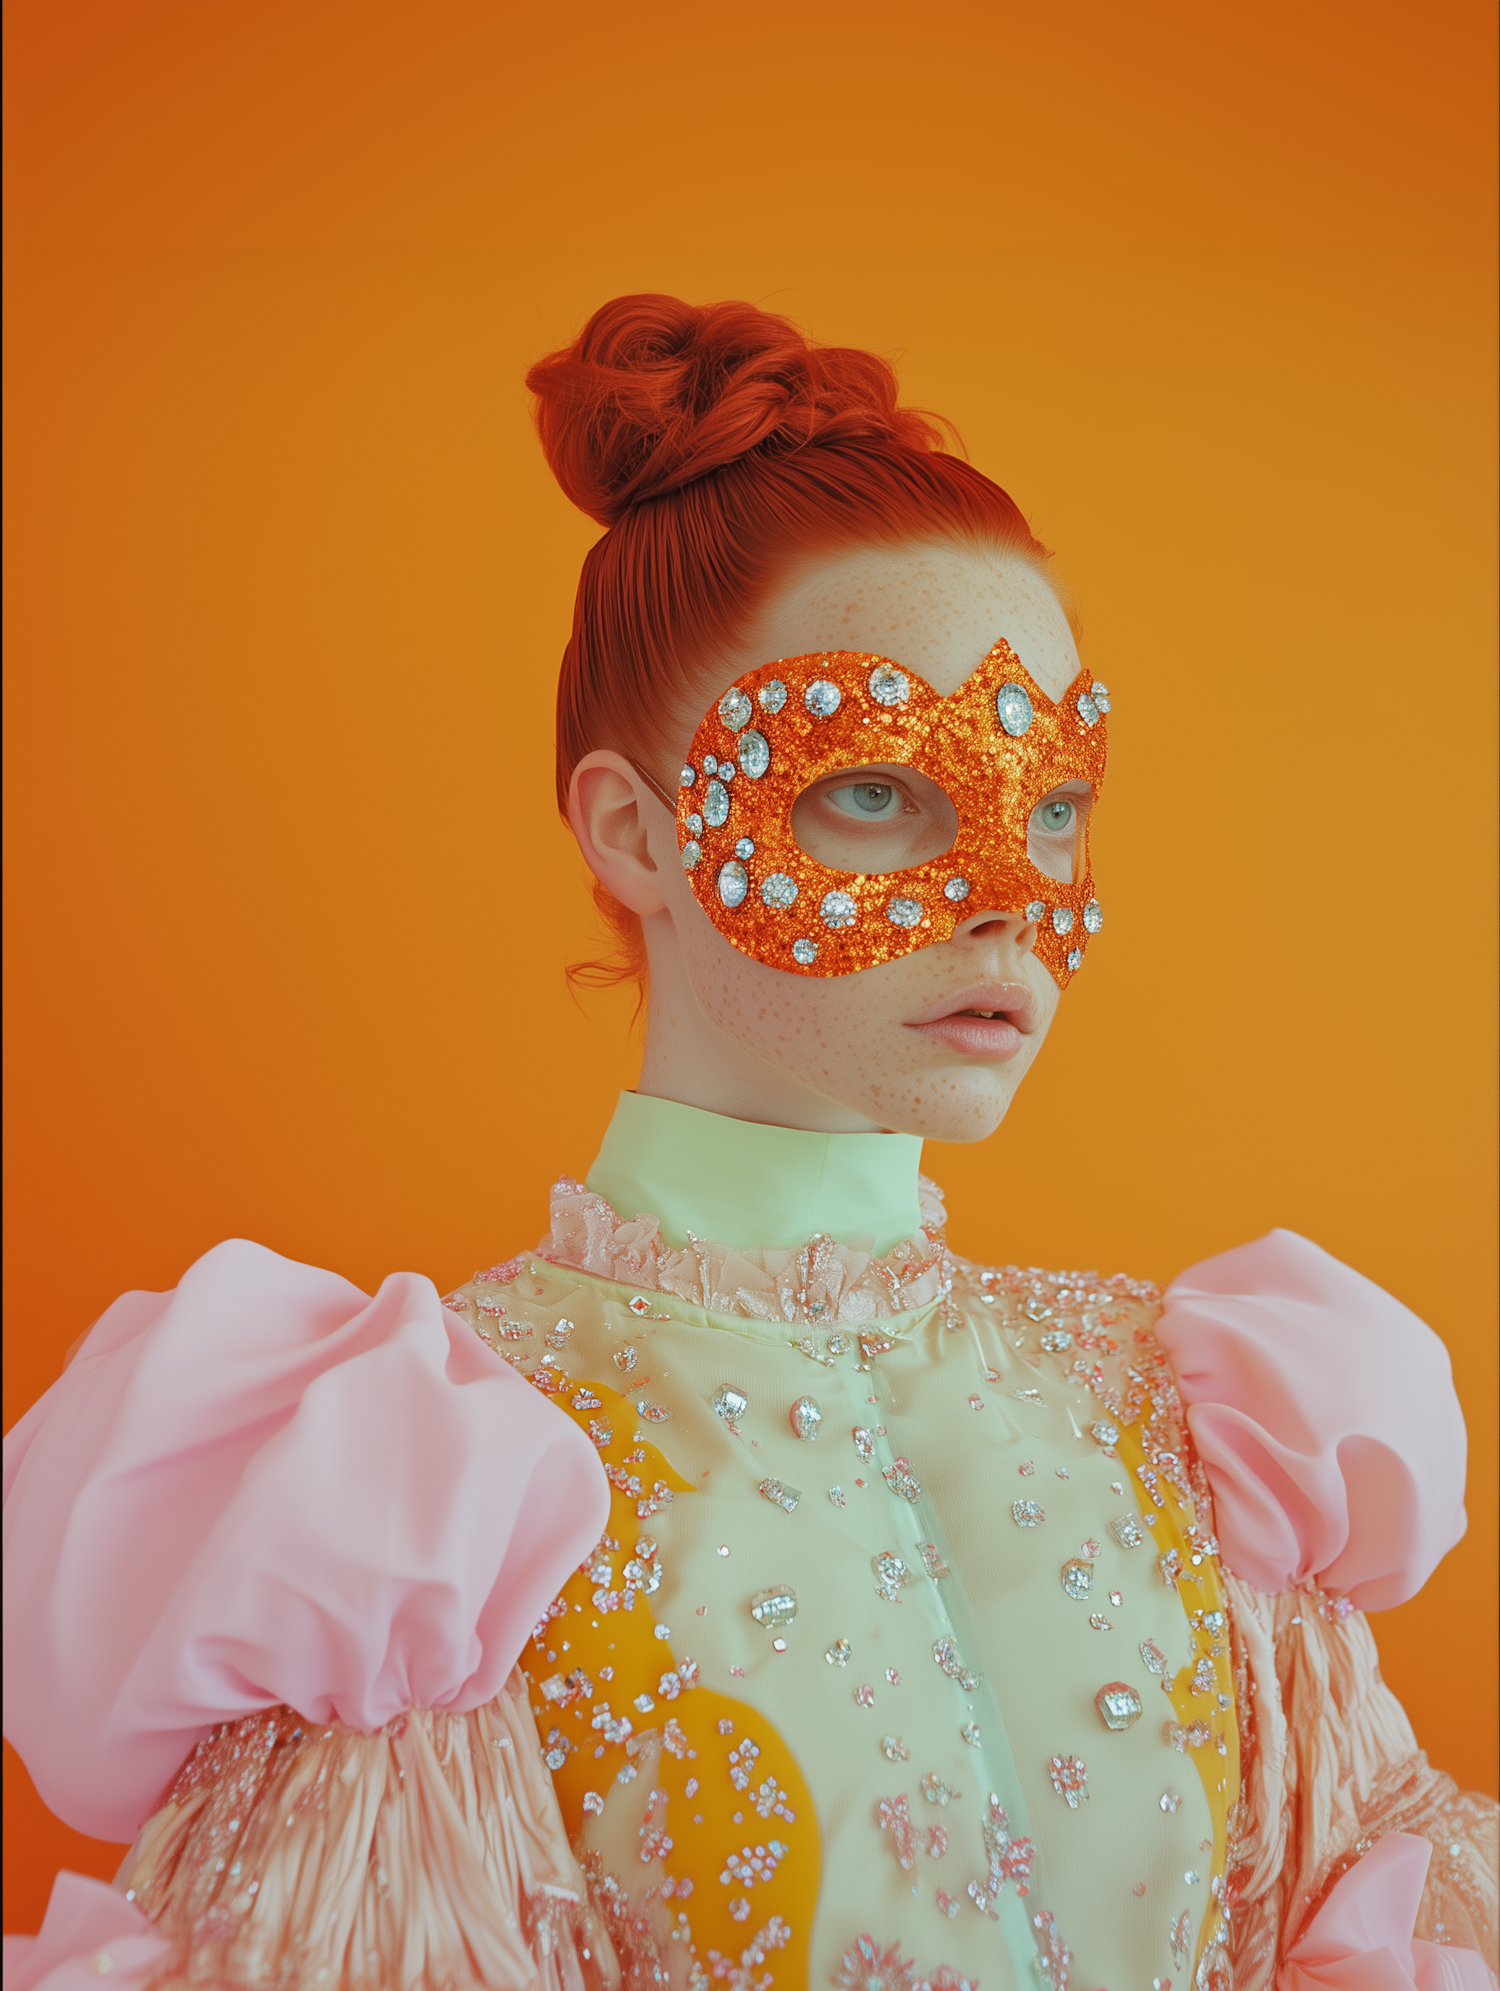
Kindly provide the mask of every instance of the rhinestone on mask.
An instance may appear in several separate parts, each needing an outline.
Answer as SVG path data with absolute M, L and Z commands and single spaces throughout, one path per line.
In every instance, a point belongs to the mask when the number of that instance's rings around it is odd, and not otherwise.
M 791 1408 L 789 1415 L 792 1428 L 797 1438 L 809 1442 L 817 1438 L 823 1419 L 823 1411 L 812 1397 L 804 1395 L 798 1398 Z
M 754 855 L 755 847 L 753 840 L 749 838 L 741 838 L 735 844 L 735 857 L 745 861 Z
M 748 778 L 757 780 L 765 774 L 770 766 L 771 754 L 769 744 L 764 735 L 753 729 L 744 733 L 740 739 L 738 757 L 740 768 Z
M 679 783 L 680 788 L 687 789 L 692 787 L 696 778 L 695 769 L 689 764 L 684 764 L 680 770 Z
M 818 944 L 808 938 L 799 938 L 793 943 L 791 951 L 795 960 L 802 966 L 810 965 L 816 960 L 818 953 Z
M 1070 950 L 1066 958 L 1066 964 L 1070 972 L 1075 973 L 1080 969 L 1084 958 L 1081 949 L 1075 947 Z
M 1029 903 L 1025 909 L 1025 916 L 1028 921 L 1037 922 L 1044 918 L 1047 908 L 1043 902 L 1035 901 Z
M 1030 727 L 1034 716 L 1032 703 L 1025 689 L 1013 681 L 1002 686 L 996 694 L 997 715 L 1002 728 L 1008 736 L 1015 738 L 1023 737 Z
M 1107 714 L 1111 709 L 1110 699 L 1107 686 L 1098 681 L 1093 681 L 1090 690 L 1090 694 L 1098 711 L 1103 714 Z
M 1059 935 L 1064 935 L 1071 931 L 1074 921 L 1074 915 L 1071 908 L 1064 906 L 1059 906 L 1052 913 L 1052 925 L 1055 932 Z
M 690 837 L 696 838 L 701 836 L 704 827 L 701 815 L 695 813 L 691 813 L 684 818 L 684 826 Z
M 689 840 L 683 847 L 681 853 L 681 862 L 684 870 L 690 870 L 698 864 L 701 858 L 701 845 L 695 840 Z
M 1126 1731 L 1139 1719 L 1143 1711 L 1143 1703 L 1139 1694 L 1126 1682 L 1114 1681 L 1102 1686 L 1095 1697 L 1095 1707 L 1105 1727 L 1114 1732 Z
M 791 906 L 797 898 L 799 889 L 797 881 L 784 872 L 774 872 L 763 881 L 761 892 L 763 902 L 767 907 L 784 908 Z
M 1097 900 L 1090 900 L 1083 909 L 1082 922 L 1086 931 L 1091 934 L 1097 933 L 1102 929 L 1103 921 L 1102 909 Z
M 748 889 L 748 875 L 743 864 L 731 859 L 720 868 L 717 881 L 719 897 L 725 906 L 731 909 L 738 907 L 745 899 Z
M 737 687 L 732 687 L 721 699 L 718 706 L 719 716 L 728 729 L 737 732 L 747 724 L 752 715 L 753 708 L 747 695 Z
M 715 775 L 718 770 L 718 760 L 711 754 L 704 754 L 703 766 L 705 775 Z
M 1076 702 L 1076 708 L 1081 719 L 1086 727 L 1091 728 L 1098 723 L 1102 713 L 1091 693 L 1081 693 Z
M 890 902 L 887 908 L 887 915 L 892 924 L 905 928 L 912 928 L 920 923 L 922 916 L 922 908 L 919 901 L 905 897 L 897 897 Z
M 734 763 L 726 759 L 719 762 L 718 769 L 719 780 L 727 784 L 732 783 L 736 775 L 736 769 Z
M 893 707 L 906 703 L 910 693 L 910 683 L 905 673 L 889 665 L 880 665 L 872 673 L 868 681 L 869 694 L 874 701 L 884 707 Z
M 771 680 L 762 686 L 757 694 L 758 702 L 763 710 L 773 715 L 780 712 L 785 705 L 787 697 L 787 688 L 784 682 L 779 680 Z
M 830 717 L 840 708 L 842 694 L 839 687 L 829 680 L 818 680 L 808 685 L 804 695 L 804 703 L 809 713 L 816 717 Z
M 830 929 L 841 930 L 853 925 L 857 914 L 856 902 L 848 892 L 836 890 L 825 894 L 820 906 L 820 914 L 824 922 Z
M 710 827 L 717 828 L 727 820 L 729 809 L 729 791 L 719 779 L 715 778 L 708 783 L 702 810 L 705 823 Z

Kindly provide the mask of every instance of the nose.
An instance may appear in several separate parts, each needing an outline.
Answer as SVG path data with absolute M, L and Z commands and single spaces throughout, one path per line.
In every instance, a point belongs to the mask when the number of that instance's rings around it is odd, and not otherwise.
M 1032 952 L 1037 934 L 1037 923 L 1020 911 L 1004 911 L 986 909 L 972 913 L 959 923 L 951 937 L 955 940 L 1008 940 L 1022 952 Z

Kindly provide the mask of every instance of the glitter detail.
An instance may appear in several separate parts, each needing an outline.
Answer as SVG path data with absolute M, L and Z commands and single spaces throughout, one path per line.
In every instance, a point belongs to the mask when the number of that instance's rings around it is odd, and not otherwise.
M 913 1580 L 911 1571 L 901 1557 L 890 1551 L 885 1551 L 872 1558 L 871 1566 L 877 1581 L 877 1594 L 885 1601 L 898 1601 L 902 1588 Z
M 791 1407 L 789 1417 L 792 1430 L 801 1441 L 810 1442 L 816 1439 L 823 1422 L 823 1413 L 820 1406 L 812 1397 L 804 1395 L 796 1400 Z
M 735 856 L 742 860 L 747 860 L 753 856 L 755 848 L 753 841 L 748 838 L 740 838 L 735 845 Z
M 853 925 L 857 915 L 856 902 L 850 894 L 844 891 L 836 890 L 825 894 L 819 909 L 823 922 L 832 930 L 843 930 Z
M 867 1684 L 860 1686 L 854 1690 L 854 1698 L 858 1706 L 867 1708 L 873 1707 L 875 1699 L 874 1688 Z
M 744 1415 L 749 1406 L 748 1394 L 735 1386 L 723 1382 L 716 1390 L 711 1400 L 711 1406 L 718 1417 L 725 1422 L 733 1425 Z
M 729 809 L 729 796 L 727 787 L 716 777 L 708 782 L 701 810 L 706 825 L 711 828 L 719 828 L 727 820 Z
M 705 777 L 679 795 L 679 839 L 688 813 L 701 815 L 710 835 L 726 818 L 732 763 L 712 750 L 726 739 L 719 704 L 739 723 L 753 711 L 775 715 L 756 738 L 741 725 L 736 743 L 743 791 L 734 811 L 736 826 L 753 840 L 765 868 L 798 877 L 811 898 L 804 859 L 790 825 L 794 802 L 819 777 L 879 759 L 926 772 L 954 799 L 960 831 L 949 852 L 903 870 L 899 877 L 824 870 L 817 898 L 841 891 L 849 911 L 813 961 L 800 961 L 770 923 L 778 910 L 752 893 L 739 908 L 725 908 L 710 886 L 727 852 L 704 840 L 705 862 L 688 874 L 695 896 L 734 945 L 784 971 L 828 975 L 851 973 L 951 937 L 970 903 L 1010 907 L 1032 901 L 1042 878 L 1028 853 L 1027 820 L 1036 797 L 1071 779 L 1101 789 L 1107 745 L 1095 703 L 1093 724 L 1085 723 L 1077 702 L 1092 681 L 1082 673 L 1055 704 L 1034 681 L 1009 645 L 1000 641 L 958 693 L 944 698 L 917 673 L 884 656 L 854 651 L 821 652 L 750 670 L 725 692 L 694 735 L 691 756 Z M 1068 909 L 1077 923 L 1095 895 L 1086 875 L 1046 886 L 1048 905 Z M 1082 953 L 1045 928 L 1036 937 L 1036 954 L 1059 984 L 1070 979 L 1069 955 Z M 895 925 L 885 914 L 893 892 L 924 909 L 914 926 Z M 962 898 L 943 890 L 954 879 L 971 888 Z M 716 785 L 720 791 L 711 808 L 704 791 Z
M 789 1585 L 779 1585 L 757 1592 L 750 1601 L 749 1609 L 754 1620 L 765 1629 L 783 1629 L 796 1619 L 798 1608 L 796 1593 Z
M 1174 1963 L 1180 1969 L 1186 1969 L 1191 1952 L 1192 1924 L 1188 1911 L 1184 1910 L 1172 1925 L 1168 1935 Z
M 919 1991 L 916 1964 L 902 1955 L 899 1943 L 884 1949 L 869 1934 L 861 1934 L 842 1957 L 840 1969 L 829 1981 L 841 1991 Z
M 980 1747 L 982 1738 L 980 1729 L 977 1724 L 970 1722 L 962 1725 L 960 1731 L 961 1738 L 965 1744 L 971 1747 Z
M 1108 1523 L 1108 1531 L 1119 1546 L 1127 1550 L 1140 1546 L 1147 1539 L 1145 1531 L 1136 1515 L 1125 1515 Z
M 828 1648 L 824 1656 L 827 1663 L 841 1667 L 847 1664 L 852 1649 L 849 1640 L 840 1638 Z
M 867 686 L 870 697 L 879 705 L 889 708 L 903 705 L 907 702 L 910 692 L 910 681 L 904 672 L 890 664 L 879 664 L 870 675 Z
M 855 1427 L 852 1434 L 854 1445 L 860 1459 L 865 1462 L 869 1462 L 873 1455 L 874 1445 L 874 1433 L 864 1427 Z
M 691 871 L 701 860 L 701 845 L 695 840 L 690 839 L 683 847 L 681 853 L 681 862 L 684 870 Z
M 1119 1426 L 1106 1419 L 1100 1419 L 1092 1423 L 1089 1428 L 1091 1437 L 1102 1447 L 1111 1447 L 1117 1444 L 1120 1435 Z
M 956 1643 L 951 1636 L 944 1636 L 935 1642 L 932 1648 L 934 1660 L 946 1676 L 956 1681 L 964 1692 L 972 1692 L 977 1684 L 977 1676 L 964 1665 L 956 1647 Z
M 999 1920 L 993 1904 L 1007 1883 L 1014 1883 L 1023 1893 L 1035 1858 L 1035 1847 L 1029 1838 L 1010 1839 L 1008 1815 L 993 1791 L 988 1798 L 987 1816 L 981 1825 L 988 1871 L 982 1879 L 969 1881 L 967 1890 L 976 1907 L 992 1921 Z M 1065 1986 L 1053 1985 L 1053 1991 L 1065 1991 Z
M 904 928 L 912 928 L 918 925 L 922 918 L 922 907 L 919 901 L 905 897 L 898 897 L 891 900 L 886 909 L 888 918 L 894 925 Z
M 892 1491 L 910 1503 L 915 1503 L 921 1495 L 921 1484 L 906 1458 L 898 1457 L 892 1465 L 883 1469 L 882 1476 Z
M 1074 1337 L 1071 1331 L 1063 1329 L 1049 1329 L 1040 1336 L 1040 1345 L 1044 1352 L 1055 1354 L 1063 1353 L 1072 1346 Z
M 736 908 L 744 902 L 748 889 L 748 875 L 743 864 L 736 860 L 731 860 L 722 865 L 718 874 L 717 887 L 721 902 L 730 909 Z
M 1163 1813 L 1174 1814 L 1178 1811 L 1183 1801 L 1180 1794 L 1170 1789 L 1163 1792 L 1159 1800 L 1159 1806 Z
M 1062 1586 L 1066 1595 L 1076 1600 L 1081 1600 L 1089 1596 L 1092 1587 L 1093 1569 L 1090 1562 L 1077 1558 L 1071 1558 L 1062 1565 L 1060 1573 Z
M 749 723 L 753 710 L 751 700 L 736 686 L 725 693 L 719 702 L 718 713 L 724 725 L 732 731 L 738 731 Z
M 801 1497 L 800 1491 L 775 1478 L 768 1478 L 759 1483 L 758 1490 L 764 1498 L 790 1515 L 795 1512 Z
M 1015 1524 L 1022 1528 L 1035 1528 L 1045 1521 L 1045 1509 L 1041 1503 L 1033 1499 L 1022 1499 L 1012 1502 L 1012 1513 Z
M 968 897 L 971 889 L 971 882 L 962 876 L 948 879 L 943 886 L 943 896 L 951 902 L 957 903 Z
M 793 943 L 791 951 L 794 959 L 800 964 L 806 966 L 810 965 L 818 958 L 818 944 L 807 938 L 799 938 Z
M 762 882 L 761 895 L 763 903 L 769 908 L 788 908 L 796 901 L 799 889 L 797 881 L 785 872 L 773 872 Z
M 1078 1809 L 1080 1802 L 1088 1799 L 1086 1763 L 1070 1755 L 1052 1757 L 1048 1771 L 1054 1790 L 1066 1801 L 1070 1809 Z
M 934 1772 L 928 1772 L 921 1778 L 921 1788 L 924 1799 L 931 1805 L 945 1807 L 950 1801 L 962 1798 L 962 1792 L 951 1786 Z
M 918 1546 L 926 1575 L 935 1581 L 948 1577 L 952 1573 L 934 1543 L 922 1542 Z
M 1128 1729 L 1139 1719 L 1143 1711 L 1143 1703 L 1139 1694 L 1127 1682 L 1115 1681 L 1102 1686 L 1094 1698 L 1094 1703 L 1101 1720 L 1106 1728 L 1116 1732 Z
M 828 1497 L 831 1504 L 837 1508 L 842 1509 L 846 1507 L 846 1497 L 841 1486 L 833 1485 L 828 1488 Z
M 1011 738 L 1024 737 L 1033 722 L 1034 710 L 1031 699 L 1023 687 L 1013 682 L 1008 682 L 1000 687 L 996 695 L 996 713 L 1002 729 Z
M 887 1735 L 882 1739 L 881 1746 L 882 1752 L 889 1761 L 908 1761 L 911 1753 L 900 1736 Z

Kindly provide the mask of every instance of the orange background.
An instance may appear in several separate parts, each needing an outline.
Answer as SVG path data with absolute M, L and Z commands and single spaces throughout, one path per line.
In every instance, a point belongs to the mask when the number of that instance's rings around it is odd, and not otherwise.
M 65 1348 L 121 1288 L 166 1286 L 213 1241 L 238 1232 L 361 1281 L 415 1266 L 446 1287 L 542 1232 L 549 1179 L 585 1167 L 635 1056 L 625 996 L 570 1001 L 560 970 L 597 942 L 577 856 L 553 814 L 550 704 L 587 525 L 550 486 L 530 432 L 522 370 L 621 289 L 749 297 L 898 359 L 908 398 L 954 416 L 976 461 L 1017 495 L 1080 598 L 1087 660 L 1115 691 L 1112 773 L 1095 852 L 1110 923 L 1007 1127 L 982 1149 L 929 1151 L 965 1252 L 1158 1276 L 1282 1222 L 1311 1235 L 1421 1311 L 1448 1343 L 1472 1425 L 1471 1531 L 1417 1600 L 1374 1621 L 1384 1666 L 1432 1756 L 1469 1784 L 1496 1789 L 1494 1687 L 1494 15 L 1489 0 L 1263 0 L 1257 5 L 762 0 L 757 8 L 335 4 L 333 0 L 15 0 L 9 8 L 9 1202 L 7 1424 L 58 1374 Z M 57 1863 L 108 1875 L 119 1857 L 51 1820 L 7 1754 L 7 1928 L 35 1928 Z

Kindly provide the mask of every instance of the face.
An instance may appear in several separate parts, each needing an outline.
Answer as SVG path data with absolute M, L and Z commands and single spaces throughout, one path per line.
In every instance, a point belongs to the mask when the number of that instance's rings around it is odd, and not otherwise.
M 682 869 L 674 818 L 637 778 L 634 860 L 651 883 L 623 876 L 609 853 L 623 844 L 624 804 L 616 808 L 614 841 L 592 834 L 586 801 L 573 810 L 587 856 L 613 891 L 642 914 L 651 964 L 650 1020 L 640 1088 L 742 1117 L 836 1132 L 883 1128 L 952 1140 L 982 1139 L 995 1129 L 1044 1038 L 1059 999 L 1058 985 L 1036 956 L 1037 927 L 1016 907 L 973 904 L 949 937 L 853 973 L 813 976 L 784 972 L 730 945 L 697 902 Z M 715 698 L 745 672 L 774 659 L 841 650 L 876 653 L 916 672 L 944 697 L 960 688 L 1003 636 L 1047 698 L 1058 700 L 1081 668 L 1071 630 L 1047 582 L 1019 560 L 942 545 L 862 550 L 809 564 L 781 585 L 725 664 Z M 822 774 L 796 799 L 791 828 L 802 851 L 834 869 L 871 874 L 899 871 L 941 856 L 959 831 L 954 806 L 937 782 L 913 767 L 873 760 Z M 1085 780 L 1068 780 L 1037 801 L 1026 824 L 1030 861 L 1049 878 L 1073 881 L 1093 792 Z M 672 743 L 657 778 L 674 778 L 687 738 Z M 575 797 L 593 793 L 584 763 Z M 617 755 L 588 759 L 628 767 Z

